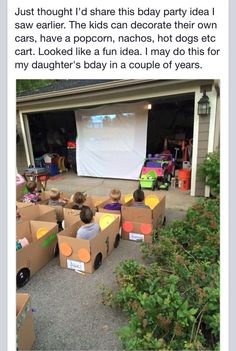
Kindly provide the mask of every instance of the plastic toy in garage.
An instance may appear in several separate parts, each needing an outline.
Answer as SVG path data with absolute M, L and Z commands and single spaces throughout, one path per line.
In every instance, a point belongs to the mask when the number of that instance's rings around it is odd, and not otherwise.
M 174 160 L 171 154 L 157 154 L 153 156 L 155 157 L 150 157 L 146 158 L 140 174 L 139 181 L 139 188 L 145 188 L 155 190 L 155 188 L 168 190 L 170 183 L 172 177 L 174 172 Z
M 69 226 L 58 234 L 58 239 L 60 258 L 60 267 L 72 269 L 81 273 L 85 272 L 92 273 L 101 266 L 103 261 L 111 252 L 114 248 L 118 247 L 120 239 L 119 229 L 120 227 L 120 216 L 115 214 L 101 213 L 96 213 L 94 219 L 95 223 L 99 223 L 100 230 L 96 236 L 89 240 L 76 238 L 77 229 L 82 225 L 82 221 L 78 221 Z

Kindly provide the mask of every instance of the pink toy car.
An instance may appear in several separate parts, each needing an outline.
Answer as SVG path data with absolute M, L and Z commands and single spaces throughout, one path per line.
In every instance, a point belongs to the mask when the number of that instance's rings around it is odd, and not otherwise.
M 144 166 L 142 167 L 139 179 L 139 188 L 151 188 L 153 191 L 157 186 L 157 188 L 164 189 L 168 190 L 171 178 L 174 172 L 174 160 L 171 154 L 157 154 L 153 157 L 145 159 Z

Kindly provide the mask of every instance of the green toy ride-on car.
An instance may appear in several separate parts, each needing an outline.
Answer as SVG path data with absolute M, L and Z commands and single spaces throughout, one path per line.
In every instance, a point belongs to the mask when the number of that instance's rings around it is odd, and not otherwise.
M 157 186 L 157 173 L 153 170 L 151 170 L 146 173 L 141 175 L 141 177 L 139 179 L 139 187 L 142 188 L 146 188 L 154 190 Z

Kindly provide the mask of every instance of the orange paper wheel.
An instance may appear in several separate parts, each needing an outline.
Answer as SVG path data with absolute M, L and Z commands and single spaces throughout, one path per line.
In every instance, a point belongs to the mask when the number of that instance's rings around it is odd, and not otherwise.
M 79 248 L 77 255 L 78 253 L 78 256 L 81 261 L 86 263 L 90 261 L 91 257 L 89 252 L 85 248 L 81 248 L 80 250 Z
M 132 225 L 134 224 L 129 221 L 125 221 L 122 226 L 124 231 L 129 232 L 131 232 L 132 231 L 134 226 Z
M 152 230 L 152 226 L 151 224 L 143 223 L 140 225 L 140 231 L 145 235 L 146 235 L 150 234 Z
M 68 257 L 69 256 L 72 254 L 72 249 L 70 245 L 64 242 L 59 246 L 60 251 L 63 255 Z

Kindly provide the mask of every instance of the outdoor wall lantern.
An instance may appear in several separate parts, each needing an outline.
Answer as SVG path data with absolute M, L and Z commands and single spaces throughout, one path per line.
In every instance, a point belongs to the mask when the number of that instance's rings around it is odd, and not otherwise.
M 148 106 L 148 110 L 151 110 L 152 108 L 152 104 L 149 103 Z
M 204 90 L 203 95 L 199 101 L 198 102 L 198 115 L 201 116 L 206 116 L 210 114 L 210 105 L 209 98 L 206 94 L 206 90 Z

